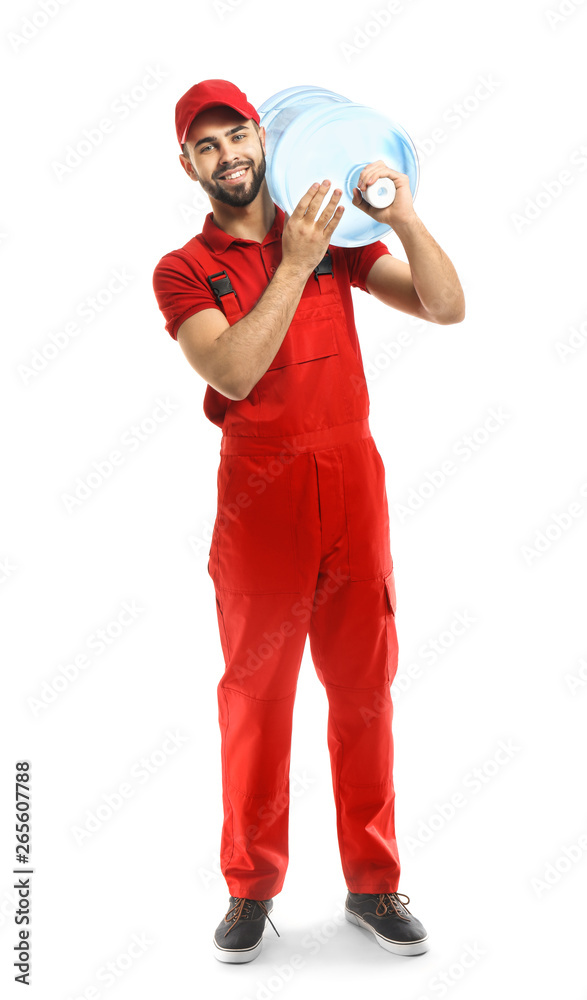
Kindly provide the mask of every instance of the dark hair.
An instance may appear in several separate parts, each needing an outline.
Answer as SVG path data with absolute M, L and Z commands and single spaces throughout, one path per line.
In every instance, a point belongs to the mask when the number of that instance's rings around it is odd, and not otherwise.
M 190 160 L 190 156 L 188 148 L 187 143 L 182 144 L 182 149 L 183 155 Z M 259 134 L 260 128 L 259 124 L 253 119 L 251 119 L 252 123 L 258 135 Z

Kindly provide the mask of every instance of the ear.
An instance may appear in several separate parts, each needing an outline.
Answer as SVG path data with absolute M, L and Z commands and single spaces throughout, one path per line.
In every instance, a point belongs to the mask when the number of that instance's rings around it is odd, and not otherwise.
M 190 178 L 195 181 L 199 181 L 199 178 L 190 160 L 182 153 L 179 156 L 180 163 L 183 168 Z

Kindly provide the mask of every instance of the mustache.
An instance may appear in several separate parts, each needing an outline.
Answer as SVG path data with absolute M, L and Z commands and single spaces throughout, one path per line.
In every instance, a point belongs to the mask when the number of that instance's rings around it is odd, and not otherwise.
M 215 175 L 215 179 L 219 179 L 225 175 L 233 173 L 240 169 L 244 169 L 253 165 L 250 163 L 245 163 L 234 166 L 229 169 Z

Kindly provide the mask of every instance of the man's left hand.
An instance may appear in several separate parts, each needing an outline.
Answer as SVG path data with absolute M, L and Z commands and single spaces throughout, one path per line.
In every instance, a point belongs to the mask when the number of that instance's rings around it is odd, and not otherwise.
M 352 204 L 382 224 L 391 226 L 408 223 L 415 218 L 415 214 L 408 176 L 392 169 L 385 164 L 381 159 L 364 167 L 358 179 L 358 187 L 353 189 Z M 396 190 L 395 198 L 392 204 L 386 208 L 378 209 L 373 207 L 363 198 L 361 193 L 371 184 L 384 177 L 389 178 L 394 182 Z

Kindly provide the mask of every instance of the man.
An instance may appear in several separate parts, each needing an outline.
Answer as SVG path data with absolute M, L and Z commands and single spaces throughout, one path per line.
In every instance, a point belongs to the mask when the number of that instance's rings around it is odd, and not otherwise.
M 266 920 L 283 885 L 288 859 L 289 772 L 292 716 L 298 674 L 307 635 L 315 668 L 329 700 L 328 735 L 341 862 L 348 891 L 346 918 L 374 933 L 379 945 L 397 954 L 418 954 L 428 949 L 426 929 L 407 909 L 398 892 L 400 866 L 395 835 L 391 685 L 398 665 L 394 583 L 384 466 L 368 425 L 369 401 L 353 315 L 351 285 L 373 294 L 387 305 L 442 325 L 463 320 L 465 299 L 454 267 L 414 212 L 407 176 L 378 161 L 365 167 L 353 192 L 353 206 L 394 227 L 410 262 L 395 260 L 382 242 L 350 250 L 329 245 L 342 216 L 341 190 L 336 188 L 323 208 L 330 180 L 311 186 L 288 219 L 271 200 L 265 178 L 265 130 L 245 94 L 226 80 L 206 80 L 192 87 L 176 105 L 176 126 L 182 169 L 208 194 L 212 208 L 199 235 L 160 259 L 153 276 L 154 290 L 169 333 L 177 339 L 190 365 L 207 381 L 204 414 L 222 429 L 218 483 L 218 506 L 209 556 L 225 670 L 218 687 L 224 814 L 220 858 L 230 894 L 229 908 L 214 935 L 215 956 L 223 962 L 247 962 L 259 955 Z M 381 176 L 393 178 L 397 197 L 388 209 L 373 209 L 360 193 Z

